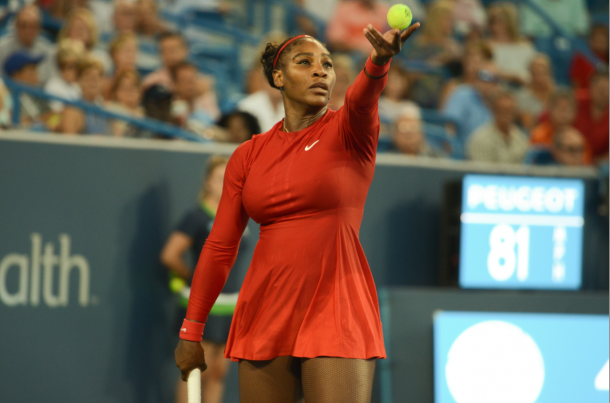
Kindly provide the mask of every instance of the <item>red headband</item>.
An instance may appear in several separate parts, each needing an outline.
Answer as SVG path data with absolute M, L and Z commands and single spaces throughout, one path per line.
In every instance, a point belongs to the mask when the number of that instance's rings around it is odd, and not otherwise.
M 300 35 L 293 38 L 288 41 L 281 47 L 276 56 L 273 63 L 273 69 L 275 70 L 276 65 L 280 55 L 283 50 L 292 42 L 298 39 L 303 38 L 312 38 L 311 36 L 307 35 Z

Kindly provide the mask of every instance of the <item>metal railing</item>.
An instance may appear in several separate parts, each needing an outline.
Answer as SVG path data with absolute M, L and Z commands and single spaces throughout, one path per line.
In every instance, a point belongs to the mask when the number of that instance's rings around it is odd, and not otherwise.
M 2 76 L 5 85 L 10 90 L 13 101 L 12 120 L 13 125 L 19 126 L 21 121 L 21 108 L 20 97 L 22 93 L 50 101 L 59 101 L 63 103 L 80 109 L 87 113 L 94 114 L 110 120 L 118 120 L 123 121 L 133 126 L 156 134 L 175 138 L 179 138 L 195 142 L 208 142 L 203 138 L 198 136 L 194 133 L 173 125 L 149 118 L 135 118 L 119 113 L 107 110 L 99 106 L 78 100 L 70 100 L 46 93 L 44 90 L 17 82 L 7 77 Z

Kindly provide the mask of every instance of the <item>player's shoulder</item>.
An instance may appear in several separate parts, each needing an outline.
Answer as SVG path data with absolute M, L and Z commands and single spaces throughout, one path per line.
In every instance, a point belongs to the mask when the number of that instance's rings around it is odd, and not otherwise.
M 251 153 L 256 150 L 261 148 L 269 139 L 276 130 L 280 123 L 276 123 L 270 130 L 263 133 L 253 135 L 252 138 L 246 141 L 239 145 L 235 151 L 243 154 L 247 153 Z
M 263 147 L 264 144 L 269 137 L 269 132 L 257 134 L 250 139 L 244 142 L 237 147 L 232 154 L 229 161 L 229 168 L 235 168 L 242 171 L 247 174 L 252 163 Z

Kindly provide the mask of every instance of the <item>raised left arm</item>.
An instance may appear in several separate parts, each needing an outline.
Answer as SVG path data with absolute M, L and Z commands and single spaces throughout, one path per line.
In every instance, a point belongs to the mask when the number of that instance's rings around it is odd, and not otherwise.
M 342 119 L 342 133 L 345 142 L 348 147 L 356 150 L 370 160 L 374 158 L 379 131 L 378 102 L 379 97 L 387 81 L 387 74 L 391 58 L 399 52 L 407 39 L 419 28 L 420 24 L 416 23 L 402 33 L 397 29 L 390 30 L 383 35 L 371 25 L 364 29 L 364 34 L 372 45 L 374 49 L 364 68 L 348 91 L 346 95 Z

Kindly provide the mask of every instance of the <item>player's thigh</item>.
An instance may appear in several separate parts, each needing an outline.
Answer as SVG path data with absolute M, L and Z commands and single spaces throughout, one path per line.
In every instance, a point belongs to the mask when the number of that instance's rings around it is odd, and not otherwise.
M 359 359 L 328 357 L 317 357 L 303 360 L 301 365 L 303 390 L 306 403 L 370 403 L 375 369 L 375 359 Z
M 283 356 L 271 360 L 261 361 L 241 360 L 238 366 L 239 378 L 239 383 L 240 403 L 289 403 L 302 401 L 301 371 L 301 363 L 300 359 L 289 356 Z

